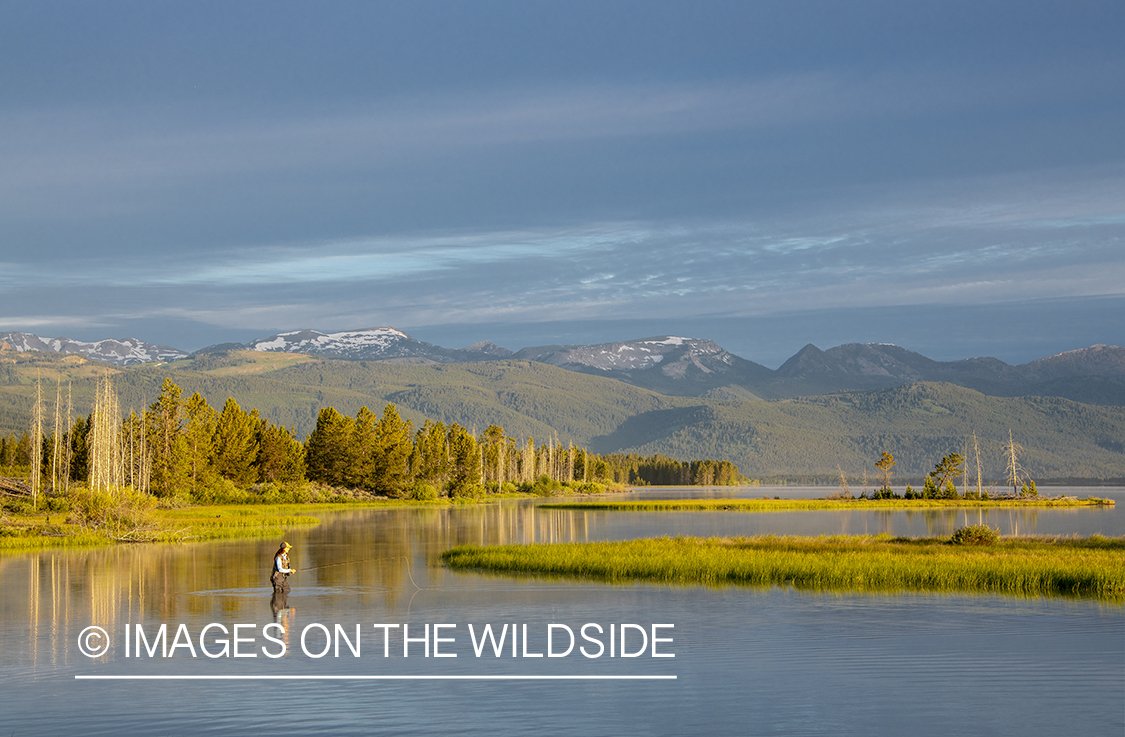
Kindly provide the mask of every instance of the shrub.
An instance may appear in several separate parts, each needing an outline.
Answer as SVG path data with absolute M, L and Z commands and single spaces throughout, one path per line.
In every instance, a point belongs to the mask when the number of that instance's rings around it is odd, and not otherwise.
M 994 544 L 999 538 L 999 531 L 991 528 L 986 525 L 973 525 L 958 529 L 953 534 L 950 540 L 951 544 L 964 545 L 972 545 L 989 546 Z
M 419 482 L 415 482 L 409 491 L 408 498 L 415 500 L 434 500 L 438 498 L 438 491 L 433 485 Z
M 55 496 L 48 496 L 45 501 L 45 507 L 48 512 L 69 512 L 70 508 L 70 502 L 68 498 L 61 495 Z
M 542 474 L 533 484 L 522 483 L 519 490 L 540 496 L 552 496 L 557 494 L 563 490 L 563 484 L 556 480 L 550 479 L 546 474 Z
M 191 499 L 196 503 L 205 505 L 220 504 L 246 504 L 258 501 L 252 493 L 238 487 L 231 481 L 222 477 L 215 477 L 200 484 L 190 495 Z
M 483 498 L 485 491 L 483 485 L 470 483 L 464 485 L 459 488 L 451 488 L 450 491 L 451 498 L 458 499 L 467 499 L 471 500 Z
M 928 499 L 939 498 L 940 493 L 938 489 L 937 485 L 932 476 L 928 475 L 925 480 L 922 492 L 922 497 Z
M 69 500 L 70 520 L 79 525 L 106 529 L 113 534 L 120 535 L 157 527 L 151 512 L 156 506 L 156 499 L 150 495 L 130 487 L 117 487 L 110 490 L 95 491 L 84 487 L 72 487 Z
M 24 515 L 31 514 L 35 511 L 29 501 L 25 501 L 21 499 L 9 499 L 4 502 L 3 506 L 13 513 Z

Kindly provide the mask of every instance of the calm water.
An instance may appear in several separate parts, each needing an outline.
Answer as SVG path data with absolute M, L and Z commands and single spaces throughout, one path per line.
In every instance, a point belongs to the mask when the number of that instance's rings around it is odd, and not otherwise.
M 0 557 L 0 723 L 7 734 L 527 734 L 902 734 L 1121 735 L 1125 727 L 1125 613 L 1121 606 L 1063 599 L 1016 599 L 992 596 L 815 594 L 779 589 L 620 586 L 454 573 L 435 564 L 439 553 L 451 544 L 611 539 L 668 534 L 840 533 L 947 534 L 964 522 L 964 513 L 606 513 L 541 510 L 532 502 L 481 507 L 365 511 L 325 516 L 325 525 L 291 534 L 298 573 L 287 601 L 274 612 L 264 574 L 278 541 L 149 546 Z M 582 639 L 566 658 L 530 657 L 547 649 L 547 624 L 567 624 L 577 635 L 585 623 L 601 625 L 606 650 L 610 625 L 675 624 L 656 633 L 674 640 L 658 647 L 675 658 L 581 656 Z M 984 521 L 1008 534 L 1125 534 L 1124 515 L 1115 510 L 1086 509 L 985 513 Z M 170 657 L 124 655 L 124 625 L 141 625 L 149 639 L 167 623 L 170 646 L 181 623 L 197 654 L 182 644 Z M 205 657 L 198 635 L 210 623 L 241 629 L 243 658 Z M 453 657 L 426 657 L 420 640 L 402 657 L 402 628 L 388 630 L 389 658 L 376 623 L 410 625 L 410 637 L 422 638 L 427 624 L 447 624 L 439 650 Z M 488 648 L 477 658 L 467 627 L 488 624 L 522 634 L 515 658 L 508 638 L 499 658 Z M 307 649 L 314 655 L 328 643 L 318 625 L 341 628 L 353 641 L 360 623 L 359 658 L 342 641 L 340 654 L 314 658 L 301 650 L 299 633 L 308 626 Z M 107 653 L 92 659 L 79 652 L 79 634 L 89 625 L 103 626 L 112 642 Z M 824 488 L 737 489 L 740 496 L 823 496 Z M 260 680 L 260 676 L 373 676 L 420 676 L 417 680 Z M 281 620 L 289 629 L 286 655 L 261 635 L 264 625 Z M 483 680 L 477 676 L 619 676 L 618 680 Z M 653 490 L 630 496 L 729 495 L 733 490 Z M 74 676 L 198 676 L 199 680 L 84 680 Z M 1125 505 L 1125 489 L 1080 490 L 1114 498 Z M 638 630 L 629 628 L 627 652 L 640 650 Z M 522 625 L 528 625 L 527 657 L 523 657 Z M 204 639 L 218 653 L 221 635 Z M 568 644 L 557 628 L 556 653 Z

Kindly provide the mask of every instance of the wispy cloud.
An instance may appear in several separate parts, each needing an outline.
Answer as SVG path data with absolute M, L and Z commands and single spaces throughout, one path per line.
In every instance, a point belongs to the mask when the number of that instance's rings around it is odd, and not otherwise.
M 334 329 L 376 324 L 412 325 L 497 322 L 517 323 L 568 319 L 684 317 L 694 315 L 760 315 L 799 310 L 930 304 L 984 304 L 1043 298 L 1125 294 L 1125 200 L 1116 196 L 1125 181 L 1102 172 L 1097 176 L 1074 176 L 1064 184 L 1065 196 L 1026 178 L 961 180 L 939 190 L 928 185 L 913 193 L 863 194 L 868 207 L 859 209 L 846 197 L 815 210 L 750 221 L 607 222 L 580 227 L 374 237 L 258 246 L 226 251 L 218 260 L 173 253 L 131 262 L 89 260 L 78 263 L 18 264 L 0 273 L 6 300 L 30 299 L 35 291 L 69 289 L 76 295 L 100 294 L 84 304 L 105 305 L 101 314 L 82 314 L 85 322 L 141 318 L 189 320 L 228 328 L 267 329 L 311 326 Z M 79 316 L 28 319 L 64 324 Z

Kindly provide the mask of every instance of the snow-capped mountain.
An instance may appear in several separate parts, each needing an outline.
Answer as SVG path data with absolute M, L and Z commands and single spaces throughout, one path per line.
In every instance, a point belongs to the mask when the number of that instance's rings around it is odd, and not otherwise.
M 711 340 L 672 336 L 658 336 L 636 340 L 591 345 L 545 346 L 526 348 L 514 354 L 513 358 L 547 363 L 572 370 L 601 374 L 653 389 L 675 393 L 701 393 L 707 389 L 732 384 L 754 383 L 769 378 L 773 373 L 770 369 L 732 354 Z
M 392 327 L 374 327 L 365 329 L 327 333 L 311 330 L 303 330 L 284 333 L 248 343 L 244 348 L 261 351 L 304 353 L 342 359 L 432 363 L 451 363 L 494 360 L 511 356 L 512 352 L 491 343 L 481 342 L 463 349 L 448 349 L 418 340 Z
M 1125 347 L 1097 345 L 1013 366 L 991 357 L 942 362 L 887 343 L 846 344 L 823 351 L 809 344 L 775 371 L 732 354 L 711 340 L 668 335 L 601 344 L 528 347 L 516 353 L 485 340 L 462 349 L 448 349 L 418 340 L 390 326 L 328 333 L 312 330 L 289 331 L 245 344 L 229 343 L 203 348 L 198 354 L 245 350 L 303 353 L 326 358 L 420 364 L 470 363 L 511 359 L 533 361 L 618 380 L 669 395 L 753 398 L 780 398 L 883 388 L 919 381 L 948 382 L 996 396 L 1060 396 L 1091 404 L 1125 405 Z M 0 350 L 49 352 L 75 355 L 121 366 L 189 358 L 188 352 L 132 339 L 85 342 L 62 338 L 45 339 L 25 332 L 0 333 Z
M 314 330 L 301 330 L 283 333 L 247 343 L 245 348 L 258 351 L 304 353 L 350 359 L 380 357 L 380 358 L 415 357 L 423 344 L 403 332 L 390 327 L 372 328 L 332 333 L 325 333 Z
M 161 361 L 173 361 L 188 357 L 188 353 L 168 346 L 151 344 L 133 338 L 119 339 L 105 339 L 94 342 L 85 342 L 64 338 L 43 338 L 30 333 L 14 332 L 0 333 L 0 349 L 13 350 L 18 352 L 37 351 L 79 355 L 92 360 L 124 366 Z
M 718 362 L 729 365 L 732 356 L 713 341 L 671 336 L 661 336 L 637 340 L 590 345 L 542 346 L 525 348 L 515 354 L 516 358 L 536 361 L 559 366 L 581 366 L 602 371 L 626 371 L 645 370 L 658 367 L 665 373 L 682 373 L 686 364 L 692 364 L 705 373 L 710 373 L 713 369 L 701 363 L 701 359 L 709 363 Z

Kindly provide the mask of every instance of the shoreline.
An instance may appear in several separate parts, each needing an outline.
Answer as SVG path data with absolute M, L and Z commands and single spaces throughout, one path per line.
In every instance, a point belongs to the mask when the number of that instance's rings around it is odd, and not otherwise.
M 942 499 L 738 499 L 737 498 L 571 502 L 546 503 L 540 506 L 547 509 L 610 511 L 732 511 L 756 512 L 838 509 L 906 509 L 1021 508 L 1082 507 L 1115 506 L 1115 500 L 1096 497 L 1081 498 L 1031 498 L 990 500 Z
M 389 498 L 342 502 L 306 502 L 267 504 L 217 504 L 155 509 L 151 511 L 153 526 L 131 530 L 103 526 L 95 528 L 69 523 L 52 523 L 52 518 L 66 518 L 66 513 L 45 511 L 39 513 L 13 515 L 17 525 L 4 524 L 0 533 L 0 554 L 62 548 L 92 547 L 144 543 L 184 543 L 231 539 L 282 537 L 294 527 L 314 526 L 321 523 L 316 513 L 354 510 L 411 507 L 444 507 L 465 503 L 450 499 L 428 500 L 402 500 Z

